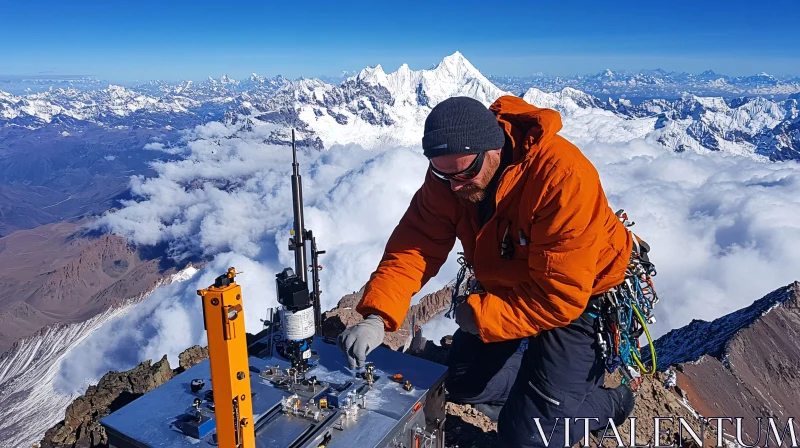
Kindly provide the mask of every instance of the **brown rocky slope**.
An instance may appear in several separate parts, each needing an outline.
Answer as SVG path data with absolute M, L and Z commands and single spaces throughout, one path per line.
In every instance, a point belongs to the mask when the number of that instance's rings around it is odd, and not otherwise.
M 682 328 L 672 331 L 655 341 L 660 370 L 670 366 L 677 371 L 677 386 L 687 395 L 694 408 L 705 417 L 743 417 L 743 444 L 765 446 L 767 423 L 765 418 L 760 432 L 757 418 L 776 417 L 776 424 L 781 431 L 789 418 L 800 416 L 800 281 L 774 291 L 747 307 L 710 322 L 696 320 Z M 725 428 L 726 439 L 736 444 L 734 424 L 726 423 Z
M 146 290 L 159 280 L 175 272 L 160 265 L 160 257 L 143 255 L 117 235 L 93 235 L 81 230 L 89 221 L 62 222 L 16 232 L 0 239 L 0 287 L 14 293 L 0 296 L 0 355 L 19 340 L 32 335 L 42 328 L 57 323 L 72 323 L 84 321 L 121 302 Z

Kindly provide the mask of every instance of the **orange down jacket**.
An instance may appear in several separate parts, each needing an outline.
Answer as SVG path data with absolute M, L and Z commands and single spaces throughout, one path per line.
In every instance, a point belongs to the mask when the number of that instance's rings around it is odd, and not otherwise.
M 496 211 L 484 226 L 480 226 L 477 204 L 461 200 L 452 192 L 448 182 L 441 181 L 429 172 L 388 241 L 380 264 L 371 276 L 357 310 L 361 315 L 378 314 L 384 319 L 387 331 L 396 331 L 408 312 L 411 298 L 439 271 L 458 237 L 462 244 L 466 261 L 473 265 L 475 275 L 487 292 L 470 296 L 467 302 L 473 309 L 480 336 L 487 343 L 532 336 L 541 331 L 567 325 L 583 312 L 591 295 L 600 293 L 622 282 L 632 246 L 631 235 L 610 209 L 595 168 L 576 146 L 557 134 L 562 128 L 561 116 L 554 110 L 534 107 L 518 97 L 504 95 L 490 107 L 513 144 L 513 160 L 499 178 L 496 196 Z M 500 257 L 500 245 L 507 226 L 514 243 L 513 259 Z M 528 244 L 520 244 L 520 230 Z

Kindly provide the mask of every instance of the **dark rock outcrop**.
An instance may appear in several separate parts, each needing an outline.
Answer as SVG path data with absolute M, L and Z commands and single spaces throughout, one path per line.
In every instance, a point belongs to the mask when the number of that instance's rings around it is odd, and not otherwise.
M 186 350 L 179 355 L 179 368 L 175 370 L 178 373 L 188 369 L 208 358 L 208 347 L 196 345 Z
M 172 378 L 174 374 L 165 355 L 162 359 L 152 365 L 150 359 L 130 370 L 123 372 L 107 372 L 96 385 L 90 386 L 84 395 L 77 398 L 67 408 L 64 420 L 48 430 L 40 444 L 40 448 L 78 448 L 107 446 L 107 436 L 99 420 L 144 394 L 154 389 Z

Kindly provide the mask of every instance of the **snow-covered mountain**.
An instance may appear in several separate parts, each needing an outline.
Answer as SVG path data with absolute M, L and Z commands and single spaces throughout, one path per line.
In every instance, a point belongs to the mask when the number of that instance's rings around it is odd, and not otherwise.
M 497 88 L 461 54 L 457 52 L 445 58 L 434 69 L 414 71 L 404 64 L 397 71 L 387 74 L 380 65 L 367 68 L 338 85 L 329 84 L 317 79 L 303 79 L 287 83 L 264 103 L 244 102 L 225 116 L 229 124 L 243 123 L 248 127 L 253 125 L 253 120 L 297 127 L 305 141 L 316 147 L 328 147 L 334 144 L 356 143 L 365 148 L 393 146 L 413 146 L 418 144 L 425 118 L 432 107 L 450 96 L 469 96 L 479 100 L 488 106 L 497 98 L 508 93 Z M 275 130 L 274 141 L 286 141 L 285 130 Z
M 567 87 L 574 88 L 599 96 L 619 96 L 629 98 L 675 98 L 689 93 L 705 96 L 719 96 L 731 98 L 744 95 L 768 95 L 783 96 L 800 92 L 800 78 L 794 77 L 777 78 L 766 73 L 749 76 L 736 77 L 721 75 L 709 70 L 698 74 L 668 72 L 660 69 L 643 71 L 636 73 L 607 70 L 596 74 L 562 77 L 539 74 L 528 76 L 489 76 L 489 79 L 501 88 L 520 94 L 531 88 L 535 88 L 549 92 L 559 91 Z
M 131 309 L 132 303 L 125 306 L 109 310 L 81 323 L 56 325 L 45 328 L 33 336 L 22 340 L 11 350 L 0 358 L 0 404 L 0 438 L 6 447 L 16 447 L 29 446 L 40 438 L 49 427 L 63 418 L 64 409 L 77 395 L 60 393 L 54 386 L 59 370 L 60 361 L 69 354 L 70 349 L 79 344 L 104 323 Z
M 0 125 L 34 129 L 52 124 L 69 127 L 89 123 L 112 127 L 189 127 L 223 117 L 225 122 L 247 129 L 263 124 L 278 125 L 265 141 L 284 144 L 288 139 L 285 128 L 292 126 L 299 131 L 300 144 L 322 149 L 337 144 L 358 144 L 365 148 L 419 145 L 425 117 L 432 107 L 449 96 L 462 95 L 473 97 L 487 105 L 503 94 L 518 94 L 536 106 L 558 109 L 574 126 L 593 126 L 586 114 L 607 112 L 627 122 L 619 124 L 641 138 L 651 138 L 673 151 L 720 151 L 779 160 L 800 159 L 800 134 L 798 116 L 799 83 L 762 74 L 749 77 L 725 77 L 708 71 L 698 75 L 668 73 L 660 70 L 631 74 L 606 71 L 596 75 L 565 79 L 536 75 L 529 84 L 538 85 L 521 90 L 526 84 L 517 78 L 493 78 L 497 85 L 479 71 L 458 51 L 431 69 L 414 71 L 405 64 L 389 74 L 380 65 L 364 69 L 336 84 L 317 79 L 268 78 L 254 74 L 242 81 L 223 76 L 198 83 L 153 81 L 128 87 L 110 85 L 100 90 L 57 89 L 21 96 L 0 91 Z M 727 98 L 701 96 L 711 85 L 724 86 Z M 793 93 L 780 100 L 757 96 L 732 98 L 731 94 L 766 95 L 778 93 Z M 641 87 L 662 89 L 648 91 L 651 98 L 635 102 L 625 98 L 642 95 Z
M 45 76 L 41 77 L 33 76 L 0 76 L 0 90 L 19 95 L 31 94 L 50 90 L 59 89 L 93 90 L 102 88 L 108 84 L 95 77 L 77 76 Z
M 743 154 L 757 154 L 775 160 L 800 159 L 800 141 L 797 137 L 798 102 L 800 94 L 795 94 L 782 101 L 774 101 L 759 97 L 741 98 L 729 101 L 718 98 L 699 97 L 692 95 L 670 102 L 662 100 L 647 100 L 634 107 L 624 106 L 620 109 L 621 113 L 634 117 L 651 116 L 655 115 L 660 119 L 657 128 L 662 129 L 659 141 L 667 147 L 679 151 L 689 149 L 700 151 L 724 151 Z
M 636 104 L 623 99 L 604 101 L 587 93 L 567 87 L 560 92 L 548 93 L 533 87 L 524 93 L 523 98 L 531 104 L 556 109 L 566 117 L 580 116 L 590 110 L 605 111 L 643 126 L 647 137 L 652 137 L 666 148 L 678 152 L 689 150 L 700 152 L 719 151 L 779 160 L 800 159 L 800 140 L 798 136 L 798 102 L 800 94 L 795 94 L 782 101 L 775 101 L 760 97 L 743 98 L 728 100 L 718 97 L 703 97 L 688 95 L 676 100 L 652 99 Z
M 89 91 L 82 91 L 74 89 L 65 90 L 61 89 L 22 96 L 16 96 L 0 91 L 0 121 L 7 125 L 15 125 L 30 128 L 37 128 L 52 123 L 66 123 L 83 121 L 114 126 L 124 119 L 132 120 L 134 114 L 161 115 L 168 117 L 189 114 L 191 109 L 199 108 L 201 103 L 189 97 L 176 95 L 158 98 L 120 86 L 110 85 L 105 89 Z
M 356 143 L 366 148 L 419 145 L 425 117 L 431 108 L 447 97 L 455 95 L 470 96 L 488 104 L 501 95 L 510 94 L 494 85 L 459 53 L 455 53 L 430 70 L 411 71 L 406 64 L 388 75 L 380 66 L 365 69 L 336 86 L 313 78 L 288 82 L 265 102 L 248 101 L 226 114 L 226 122 L 233 124 L 241 123 L 248 129 L 261 122 L 299 128 L 304 143 L 320 148 L 338 144 Z M 780 101 L 757 97 L 732 99 L 686 95 L 676 100 L 654 99 L 634 104 L 628 100 L 601 99 L 578 89 L 566 87 L 556 93 L 530 88 L 521 96 L 533 105 L 558 109 L 566 120 L 583 127 L 592 125 L 579 117 L 606 112 L 626 122 L 618 124 L 641 138 L 652 138 L 667 148 L 679 152 L 690 150 L 701 152 L 720 151 L 779 160 L 800 159 L 800 140 L 798 136 L 798 93 Z M 285 131 L 276 130 L 270 140 L 274 143 L 286 142 Z
M 197 83 L 186 81 L 176 83 L 153 81 L 128 87 L 111 84 L 99 89 L 71 88 L 52 88 L 41 92 L 23 95 L 16 95 L 0 90 L 0 126 L 18 126 L 31 129 L 36 129 L 51 124 L 60 124 L 69 128 L 80 127 L 85 123 L 97 124 L 109 127 L 188 127 L 219 118 L 225 110 L 235 107 L 239 102 L 256 99 L 264 101 L 286 82 L 284 78 L 278 77 L 269 79 L 253 74 L 247 81 L 239 81 L 223 76 L 219 80 L 209 77 L 205 82 Z
M 684 327 L 670 331 L 655 341 L 658 365 L 658 369 L 663 371 L 672 365 L 698 361 L 704 356 L 712 356 L 726 363 L 730 353 L 732 340 L 743 331 L 751 327 L 777 308 L 783 306 L 777 313 L 797 314 L 797 302 L 800 297 L 800 282 L 796 282 L 785 287 L 780 288 L 755 301 L 751 305 L 721 317 L 710 322 L 696 319 Z M 796 333 L 800 328 L 793 328 L 791 332 Z
M 60 391 L 56 384 L 60 370 L 60 365 L 73 349 L 104 324 L 127 313 L 138 303 L 144 300 L 159 286 L 187 280 L 198 271 L 192 265 L 171 276 L 163 278 L 150 288 L 119 306 L 111 308 L 83 322 L 55 325 L 44 328 L 32 336 L 18 341 L 12 349 L 0 356 L 0 439 L 2 447 L 16 447 L 29 446 L 39 440 L 47 429 L 63 418 L 65 408 L 77 395 Z M 86 381 L 96 381 L 96 378 L 87 378 Z
M 279 75 L 273 78 L 269 78 L 253 73 L 247 80 L 236 80 L 224 75 L 217 79 L 210 77 L 203 81 L 198 83 L 192 81 L 170 82 L 157 80 L 142 84 L 137 84 L 130 87 L 131 90 L 146 93 L 155 97 L 185 97 L 201 103 L 224 105 L 237 102 L 239 96 L 244 94 L 244 99 L 249 96 L 264 97 L 268 96 L 287 83 L 286 79 Z

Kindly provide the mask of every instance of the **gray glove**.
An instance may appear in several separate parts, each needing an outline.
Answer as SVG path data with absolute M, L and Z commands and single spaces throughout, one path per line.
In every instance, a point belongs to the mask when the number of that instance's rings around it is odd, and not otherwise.
M 479 335 L 479 331 L 475 320 L 473 308 L 468 303 L 464 302 L 457 305 L 455 309 L 455 320 L 461 330 L 472 334 Z
M 360 368 L 365 366 L 366 357 L 370 352 L 383 343 L 384 337 L 384 320 L 379 316 L 374 314 L 369 316 L 361 322 L 347 329 L 338 336 L 337 343 L 347 358 L 350 369 Z

